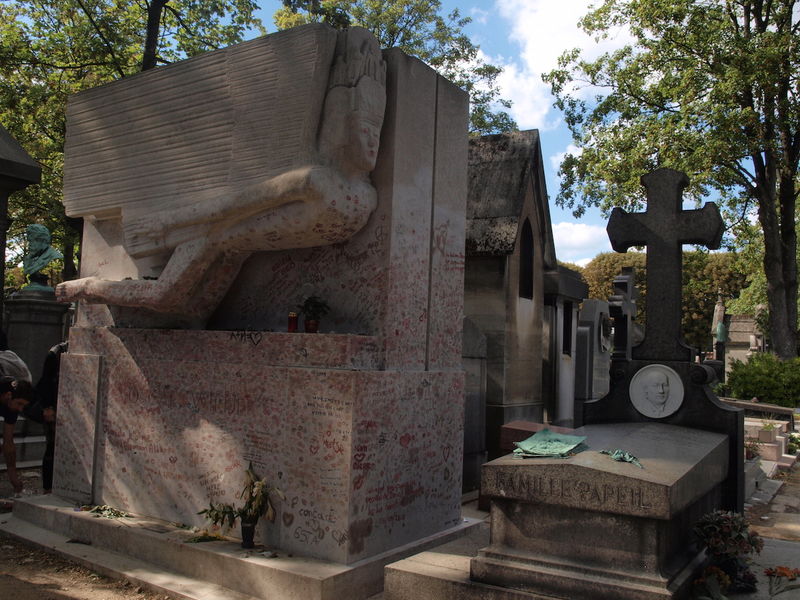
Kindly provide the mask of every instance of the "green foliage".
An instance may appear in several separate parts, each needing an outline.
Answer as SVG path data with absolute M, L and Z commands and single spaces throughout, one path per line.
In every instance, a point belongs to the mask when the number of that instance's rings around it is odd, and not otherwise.
M 752 555 L 760 553 L 763 548 L 763 539 L 756 533 L 751 531 L 746 518 L 742 514 L 717 510 L 704 516 L 694 525 L 693 532 L 699 543 L 706 547 L 710 565 L 704 571 L 703 583 L 709 598 L 726 598 L 722 593 L 728 589 L 733 592 L 755 591 L 756 578 L 749 568 L 747 561 Z
M 693 528 L 693 532 L 700 543 L 706 547 L 709 556 L 716 558 L 732 558 L 745 557 L 755 554 L 760 553 L 763 548 L 763 540 L 754 532 L 750 531 L 747 519 L 739 513 L 718 510 L 707 514 L 700 518 Z
M 66 102 L 69 95 L 139 72 L 142 64 L 149 7 L 160 10 L 155 60 L 157 64 L 165 64 L 242 40 L 246 31 L 255 28 L 263 31 L 260 21 L 253 16 L 257 4 L 250 0 L 170 0 L 158 3 L 130 3 L 113 0 L 41 0 L 36 2 L 0 2 L 0 122 L 42 166 L 42 183 L 11 195 L 9 205 L 9 247 L 20 246 L 25 226 L 31 223 L 41 223 L 51 230 L 54 245 L 64 253 L 66 277 L 74 276 L 73 252 L 80 239 L 80 222 L 66 217 L 61 203 Z M 153 110 L 170 110 L 167 105 Z
M 445 16 L 441 15 L 441 1 L 435 0 L 284 0 L 284 7 L 274 15 L 274 21 L 279 30 L 310 22 L 326 22 L 336 27 L 361 26 L 371 31 L 378 39 L 382 47 L 398 47 L 408 54 L 419 58 L 434 68 L 441 74 L 467 91 L 470 97 L 470 129 L 472 134 L 479 135 L 515 130 L 516 124 L 506 111 L 511 105 L 510 101 L 501 98 L 497 83 L 501 68 L 483 61 L 479 54 L 479 47 L 473 44 L 463 30 L 472 20 L 461 16 L 458 8 Z
M 251 464 L 245 471 L 245 484 L 238 498 L 245 500 L 244 505 L 238 508 L 231 504 L 210 502 L 209 507 L 197 513 L 206 517 L 212 524 L 233 527 L 237 518 L 246 523 L 256 523 L 260 517 L 265 517 L 272 523 L 275 518 L 275 512 L 271 500 L 271 494 L 277 494 L 281 499 L 285 499 L 283 492 L 277 487 L 269 486 L 266 480 L 257 476 Z
M 758 353 L 751 356 L 747 363 L 735 360 L 727 377 L 726 384 L 732 396 L 736 398 L 749 400 L 755 396 L 762 402 L 789 407 L 795 407 L 800 396 L 800 359 L 782 361 L 772 353 Z
M 682 330 L 687 343 L 696 348 L 709 349 L 712 343 L 711 328 L 714 309 L 719 293 L 726 299 L 736 296 L 746 283 L 746 275 L 740 271 L 735 255 L 728 253 L 712 253 L 697 251 L 683 252 Z M 616 253 L 610 252 L 600 254 L 584 267 L 582 274 L 588 286 L 590 298 L 607 299 L 612 292 L 613 278 L 621 273 L 622 267 L 634 267 L 636 286 L 640 294 L 637 303 L 637 323 L 644 324 L 646 320 L 645 306 L 647 293 L 646 278 L 646 254 L 638 252 Z
M 646 254 L 641 252 L 630 252 L 624 253 L 606 252 L 599 254 L 583 268 L 582 274 L 589 288 L 589 298 L 601 299 L 605 300 L 612 292 L 613 278 L 620 274 L 623 267 L 634 267 L 636 275 L 635 280 L 636 287 L 640 294 L 638 304 L 641 313 L 644 308 L 644 298 L 646 298 Z
M 317 296 L 312 295 L 306 298 L 303 303 L 297 306 L 301 314 L 305 315 L 305 319 L 318 321 L 322 317 L 330 312 L 330 307 L 326 302 Z
M 756 216 L 763 235 L 763 258 L 758 264 L 768 282 L 773 344 L 782 358 L 796 356 L 797 302 L 797 270 L 796 205 L 800 151 L 800 96 L 796 93 L 800 68 L 800 14 L 794 0 L 728 2 L 720 0 L 604 0 L 585 16 L 580 26 L 598 39 L 610 36 L 624 27 L 632 34 L 634 44 L 587 62 L 576 49 L 562 54 L 558 68 L 545 75 L 580 151 L 567 154 L 560 168 L 561 188 L 556 202 L 580 215 L 588 206 L 641 208 L 644 198 L 639 176 L 662 166 L 685 171 L 692 179 L 686 197 L 699 201 L 711 193 L 721 201 L 730 226 L 739 223 L 738 235 L 747 235 L 748 216 Z

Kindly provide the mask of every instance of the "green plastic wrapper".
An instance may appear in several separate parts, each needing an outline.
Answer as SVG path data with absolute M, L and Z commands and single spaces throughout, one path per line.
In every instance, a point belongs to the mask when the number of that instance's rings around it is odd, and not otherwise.
M 612 450 L 606 449 L 600 451 L 600 453 L 609 455 L 613 460 L 620 462 L 628 462 L 637 466 L 640 468 L 644 469 L 643 465 L 640 462 L 637 457 L 633 455 L 628 452 L 621 449 L 614 449 Z
M 587 448 L 585 444 L 586 436 L 577 436 L 552 432 L 548 429 L 543 429 L 527 439 L 520 442 L 513 442 L 518 447 L 513 451 L 517 457 L 526 458 L 566 458 Z

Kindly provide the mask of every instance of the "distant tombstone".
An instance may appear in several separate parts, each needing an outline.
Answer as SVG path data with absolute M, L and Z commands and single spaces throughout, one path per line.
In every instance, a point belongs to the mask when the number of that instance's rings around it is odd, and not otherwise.
M 614 343 L 609 303 L 604 301 L 590 299 L 584 301 L 578 317 L 575 369 L 575 398 L 576 402 L 575 415 L 576 419 L 575 426 L 581 426 L 582 407 L 583 402 L 600 399 L 608 393 L 610 382 L 611 359 Z
M 632 320 L 636 317 L 637 311 L 636 300 L 639 294 L 638 290 L 635 286 L 635 269 L 631 267 L 623 267 L 621 274 L 615 277 L 613 281 L 613 294 L 608 298 L 609 313 L 613 321 L 613 360 L 631 360 L 634 341 L 634 332 L 635 326 Z

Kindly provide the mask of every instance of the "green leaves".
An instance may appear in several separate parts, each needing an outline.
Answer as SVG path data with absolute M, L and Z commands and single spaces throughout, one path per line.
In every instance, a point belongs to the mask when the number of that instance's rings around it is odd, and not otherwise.
M 0 122 L 43 167 L 42 183 L 11 195 L 9 210 L 10 221 L 9 245 L 19 244 L 25 226 L 36 221 L 51 229 L 54 242 L 64 252 L 66 276 L 75 273 L 71 258 L 80 238 L 80 224 L 66 218 L 61 201 L 66 102 L 70 95 L 137 72 L 142 62 L 149 3 L 118 0 L 37 0 L 33 2 L 0 2 Z M 264 29 L 253 14 L 258 5 L 250 0 L 167 0 L 160 16 L 156 52 L 156 64 L 164 64 L 239 41 L 248 29 Z
M 697 202 L 710 195 L 726 208 L 729 224 L 757 216 L 763 235 L 763 267 L 768 286 L 774 348 L 783 358 L 796 355 L 797 303 L 797 241 L 795 229 L 800 153 L 800 55 L 800 13 L 795 0 L 769 2 L 708 0 L 607 0 L 581 20 L 582 28 L 599 39 L 625 26 L 636 43 L 588 62 L 575 49 L 564 53 L 556 69 L 545 75 L 580 151 L 566 156 L 560 168 L 561 188 L 556 201 L 579 215 L 591 205 L 608 212 L 613 207 L 639 208 L 644 198 L 638 177 L 660 166 L 686 171 L 692 181 L 684 196 Z M 747 229 L 738 228 L 739 240 L 746 240 Z

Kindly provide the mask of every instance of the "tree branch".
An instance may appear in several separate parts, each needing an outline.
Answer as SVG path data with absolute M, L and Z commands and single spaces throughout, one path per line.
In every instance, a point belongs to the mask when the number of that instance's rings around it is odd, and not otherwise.
M 76 0 L 78 4 L 87 17 L 90 22 L 111 56 L 113 60 L 112 64 L 121 78 L 124 78 L 126 75 L 119 62 L 114 51 L 113 47 L 100 29 L 93 16 L 81 0 Z

